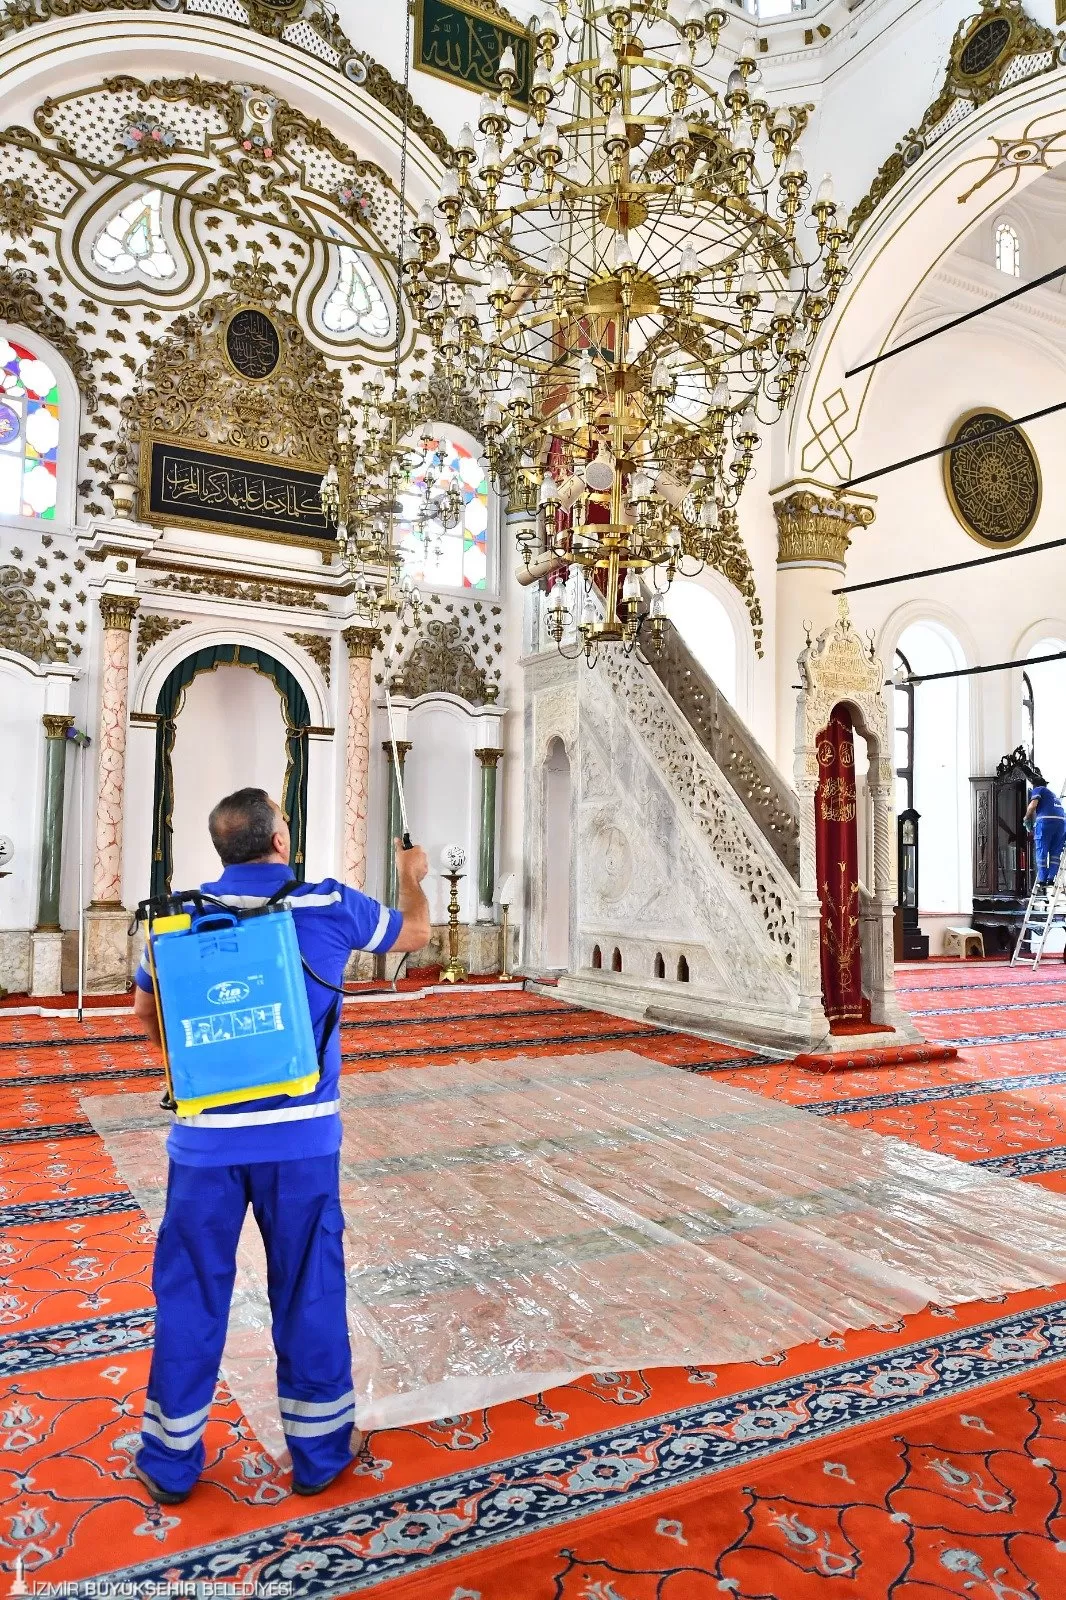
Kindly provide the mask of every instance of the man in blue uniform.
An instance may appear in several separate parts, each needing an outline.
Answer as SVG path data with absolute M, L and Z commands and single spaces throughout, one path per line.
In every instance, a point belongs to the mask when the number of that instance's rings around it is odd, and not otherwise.
M 202 1441 L 217 1381 L 226 1333 L 238 1241 L 249 1204 L 265 1243 L 281 1420 L 293 1463 L 293 1490 L 305 1496 L 323 1491 L 353 1459 L 355 1404 L 346 1314 L 343 1218 L 339 1196 L 341 1046 L 336 994 L 306 975 L 311 1016 L 322 1068 L 315 1090 L 300 1097 L 276 1096 L 176 1117 L 166 1142 L 170 1159 L 166 1206 L 157 1241 L 152 1281 L 158 1315 L 135 1474 L 159 1504 L 183 1502 L 202 1472 L 206 1455 Z M 424 946 L 430 937 L 430 911 L 421 884 L 429 865 L 421 847 L 403 850 L 397 840 L 398 910 L 331 879 L 294 886 L 288 895 L 301 953 L 309 967 L 329 984 L 340 985 L 352 951 L 412 951 Z M 250 908 L 264 904 L 291 881 L 289 831 L 279 807 L 260 789 L 244 789 L 221 800 L 210 814 L 209 831 L 225 870 L 202 890 L 235 907 Z M 152 979 L 142 962 L 135 975 L 135 1012 L 153 1041 L 160 1043 Z
M 1033 831 L 1037 890 L 1045 889 L 1053 883 L 1057 875 L 1066 835 L 1066 812 L 1060 800 L 1041 778 L 1032 788 L 1030 800 L 1025 815 L 1025 824 Z

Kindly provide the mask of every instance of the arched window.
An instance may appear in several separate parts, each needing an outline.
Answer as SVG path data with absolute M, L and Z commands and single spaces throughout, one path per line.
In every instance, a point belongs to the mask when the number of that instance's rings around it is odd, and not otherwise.
M 662 953 L 658 952 L 655 957 L 654 964 L 654 976 L 658 979 L 665 979 L 665 962 Z
M 913 808 L 914 778 L 913 744 L 914 734 L 915 692 L 914 683 L 897 681 L 894 694 L 895 732 L 896 812 Z M 896 678 L 909 677 L 912 670 L 907 657 L 897 648 L 895 655 Z
M 385 339 L 392 325 L 389 308 L 379 288 L 354 247 L 340 243 L 336 248 L 337 265 L 330 291 L 322 307 L 320 315 L 322 326 L 330 334 L 343 336 L 362 333 L 375 340 Z
M 1032 680 L 1027 672 L 1022 672 L 1022 744 L 1030 761 L 1035 762 L 1035 698 Z
M 737 640 L 734 626 L 726 608 L 716 595 L 696 580 L 675 579 L 665 596 L 665 611 L 687 647 L 730 704 L 736 704 L 737 678 Z
M 433 587 L 486 589 L 488 580 L 488 481 L 485 470 L 471 450 L 445 432 L 428 442 L 422 465 L 411 476 L 406 491 L 400 494 L 399 544 L 406 572 L 417 582 Z
M 23 345 L 0 337 L 0 514 L 54 520 L 56 507 L 60 399 L 56 375 L 50 366 Z
M 910 744 L 912 775 L 912 804 L 921 816 L 921 845 L 919 867 L 919 903 L 923 911 L 959 913 L 970 909 L 972 890 L 969 710 L 968 678 L 964 677 L 931 678 L 915 685 Z M 923 620 L 906 626 L 898 642 L 899 655 L 917 675 L 950 672 L 967 664 L 963 650 L 955 636 L 938 623 Z
M 688 983 L 690 979 L 689 965 L 686 957 L 682 955 L 678 957 L 677 970 L 677 981 L 680 983 Z
M 1049 786 L 1057 792 L 1066 778 L 1066 721 L 1063 716 L 1064 692 L 1066 688 L 1066 660 L 1032 662 L 1023 676 L 1023 687 L 1027 683 L 1032 702 L 1031 719 L 1032 755 L 1036 765 L 1044 775 Z M 1066 640 L 1045 636 L 1026 651 L 1028 657 L 1051 655 L 1066 649 Z
M 1020 242 L 1018 234 L 1010 224 L 1002 223 L 997 226 L 995 233 L 995 264 L 998 270 L 1008 275 L 1016 277 L 1020 275 Z
M 112 276 L 124 276 L 135 272 L 155 282 L 175 277 L 178 269 L 165 235 L 162 218 L 163 193 L 158 189 L 149 189 L 126 203 L 110 217 L 93 240 L 90 253 L 92 264 L 99 270 Z
M 612 956 L 611 970 L 617 973 L 621 973 L 623 969 L 621 952 L 619 948 L 615 946 Z
M 598 970 L 602 968 L 602 953 L 598 944 L 593 947 L 591 959 L 591 965 L 594 969 Z

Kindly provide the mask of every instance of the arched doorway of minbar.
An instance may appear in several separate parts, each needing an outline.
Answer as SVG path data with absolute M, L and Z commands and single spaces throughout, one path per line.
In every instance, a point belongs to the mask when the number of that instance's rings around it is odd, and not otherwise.
M 799 957 L 803 994 L 814 1015 L 821 1007 L 828 1029 L 861 1028 L 867 1021 L 910 1043 L 919 1037 L 894 997 L 892 925 L 895 901 L 894 844 L 894 755 L 883 665 L 871 646 L 864 643 L 853 628 L 845 598 L 840 596 L 838 618 L 800 653 L 795 764 L 800 826 L 800 866 Z M 864 885 L 860 868 L 855 767 L 855 738 L 864 741 L 872 817 L 871 881 Z
M 294 878 L 303 880 L 306 836 L 309 707 L 304 691 L 288 668 L 271 655 L 246 645 L 230 643 L 205 646 L 182 659 L 168 674 L 157 695 L 151 886 L 152 896 L 169 893 L 173 871 L 175 781 L 173 760 L 179 718 L 188 688 L 200 674 L 228 666 L 247 668 L 271 680 L 280 698 L 284 727 L 284 770 L 280 801 L 290 827 L 292 846 L 290 862 Z

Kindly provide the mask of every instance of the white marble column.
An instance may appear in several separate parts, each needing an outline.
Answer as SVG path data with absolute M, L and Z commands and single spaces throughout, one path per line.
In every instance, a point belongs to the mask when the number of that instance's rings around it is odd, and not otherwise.
M 127 928 L 128 918 L 122 901 L 122 852 L 131 624 L 140 604 L 134 596 L 104 594 L 99 601 L 103 626 L 98 718 L 96 817 L 93 853 L 92 898 L 86 917 L 86 988 L 91 992 L 116 992 L 124 989 L 128 980 Z
M 343 878 L 346 883 L 359 888 L 365 886 L 367 859 L 372 661 L 373 652 L 380 644 L 380 636 L 374 628 L 353 625 L 343 635 L 348 650 L 349 666 L 348 704 L 347 708 Z

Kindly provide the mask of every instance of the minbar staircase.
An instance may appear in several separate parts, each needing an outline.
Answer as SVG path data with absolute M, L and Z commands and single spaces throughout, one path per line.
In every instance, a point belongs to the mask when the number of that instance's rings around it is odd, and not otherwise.
M 821 1003 L 817 893 L 813 878 L 802 886 L 798 795 L 669 624 L 662 650 L 644 656 L 608 647 L 594 668 L 546 650 L 526 658 L 527 837 L 531 846 L 526 950 L 529 967 L 544 969 L 548 854 L 567 849 L 556 815 L 549 828 L 542 771 L 558 739 L 565 747 L 570 769 L 570 970 L 559 978 L 555 993 L 584 1005 L 790 1053 L 824 1046 L 829 1029 Z M 867 950 L 874 970 L 891 964 L 891 931 L 864 891 L 860 893 L 865 982 Z

